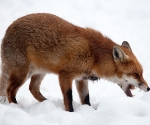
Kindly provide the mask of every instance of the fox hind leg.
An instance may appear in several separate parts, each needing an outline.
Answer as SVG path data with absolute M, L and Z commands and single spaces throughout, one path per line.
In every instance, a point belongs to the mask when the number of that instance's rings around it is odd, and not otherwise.
M 46 99 L 40 92 L 40 85 L 42 81 L 45 76 L 45 74 L 36 74 L 31 77 L 31 81 L 29 87 L 29 89 L 32 94 L 37 100 L 41 102 L 42 101 L 46 100 Z
M 7 89 L 7 93 L 8 99 L 10 103 L 13 102 L 13 103 L 17 103 L 16 96 L 16 94 L 19 88 L 22 86 L 26 79 L 27 73 L 17 73 L 17 75 L 14 71 L 10 76 L 9 80 L 9 84 Z

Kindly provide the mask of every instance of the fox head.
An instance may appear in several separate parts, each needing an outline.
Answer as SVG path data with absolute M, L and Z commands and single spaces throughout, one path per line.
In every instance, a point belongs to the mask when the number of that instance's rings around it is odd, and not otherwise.
M 141 65 L 136 58 L 132 51 L 130 46 L 128 42 L 124 41 L 121 46 L 114 46 L 113 49 L 113 56 L 114 62 L 116 66 L 116 77 L 117 77 L 115 81 L 116 82 L 118 83 L 126 94 L 128 96 L 132 96 L 130 89 L 137 87 L 142 90 L 145 91 L 149 91 L 150 89 L 147 84 L 143 77 L 143 70 Z

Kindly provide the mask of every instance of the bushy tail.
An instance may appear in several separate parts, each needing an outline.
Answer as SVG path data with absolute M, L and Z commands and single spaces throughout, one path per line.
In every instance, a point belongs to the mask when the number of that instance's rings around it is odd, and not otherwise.
M 6 90 L 5 87 L 6 89 L 4 82 L 2 82 L 2 76 L 1 72 L 2 74 L 1 67 L 0 65 L 0 104 L 9 104 L 6 94 Z
M 0 76 L 0 104 L 9 104 L 7 97 L 2 89 L 3 89 L 3 85 L 1 77 L 1 73 Z

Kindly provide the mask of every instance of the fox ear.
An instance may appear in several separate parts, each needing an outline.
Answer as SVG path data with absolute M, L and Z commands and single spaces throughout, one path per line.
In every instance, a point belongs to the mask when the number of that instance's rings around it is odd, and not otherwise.
M 128 57 L 129 56 L 125 54 L 123 50 L 119 47 L 118 46 L 114 46 L 113 51 L 113 55 L 115 63 L 117 61 L 125 61 Z
M 131 51 L 132 51 L 130 46 L 128 42 L 127 41 L 123 41 L 122 45 L 120 46 L 122 46 L 129 49 Z

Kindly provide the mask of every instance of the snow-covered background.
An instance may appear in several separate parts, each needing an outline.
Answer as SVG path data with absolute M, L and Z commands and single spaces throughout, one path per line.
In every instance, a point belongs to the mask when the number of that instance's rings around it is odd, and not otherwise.
M 29 80 L 22 86 L 17 95 L 18 105 L 15 104 L 3 105 L 0 104 L 0 125 L 70 125 L 150 125 L 150 92 L 146 93 L 137 89 L 133 92 L 135 96 L 132 98 L 126 97 L 122 90 L 115 84 L 102 80 L 92 83 L 91 81 L 89 84 L 91 102 L 92 106 L 82 105 L 80 103 L 78 95 L 74 83 L 73 86 L 73 95 L 74 101 L 73 103 L 75 112 L 71 113 L 64 110 L 63 100 L 62 96 L 56 75 L 52 74 L 46 76 L 42 83 L 41 87 L 41 91 L 48 100 L 43 102 L 37 102 L 30 93 L 28 89 Z M 150 62 L 149 58 L 150 50 L 150 0 L 73 0 L 14 0 L 16 1 L 8 0 L 0 0 L 0 39 L 2 39 L 8 26 L 15 20 L 20 17 L 30 13 L 43 12 L 51 13 L 61 17 L 74 24 L 79 26 L 86 27 L 91 27 L 102 32 L 104 34 L 111 38 L 114 41 L 119 44 L 120 44 L 125 40 L 129 42 L 131 46 L 133 51 L 143 66 L 144 72 L 144 77 L 150 86 Z

